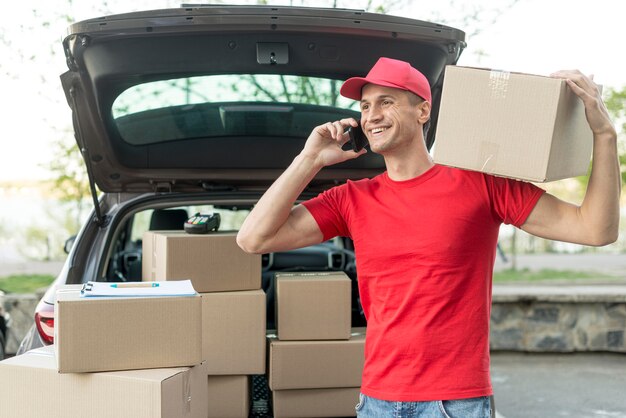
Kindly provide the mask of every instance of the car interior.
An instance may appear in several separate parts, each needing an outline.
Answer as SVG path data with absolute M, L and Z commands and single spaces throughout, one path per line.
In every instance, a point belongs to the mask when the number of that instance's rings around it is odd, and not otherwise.
M 119 226 L 113 242 L 105 274 L 105 280 L 111 282 L 142 281 L 142 236 L 145 231 L 183 230 L 185 220 L 197 213 L 219 213 L 222 219 L 219 231 L 233 231 L 238 229 L 252 207 L 241 206 L 215 206 L 211 205 L 193 206 L 186 206 L 143 210 L 135 213 Z M 330 271 L 342 271 L 352 280 L 352 327 L 366 326 L 359 299 L 356 267 L 353 244 L 349 238 L 338 237 L 316 245 L 289 251 L 262 254 L 262 288 L 266 295 L 267 307 L 267 330 L 275 329 L 274 288 L 275 274 L 279 272 Z

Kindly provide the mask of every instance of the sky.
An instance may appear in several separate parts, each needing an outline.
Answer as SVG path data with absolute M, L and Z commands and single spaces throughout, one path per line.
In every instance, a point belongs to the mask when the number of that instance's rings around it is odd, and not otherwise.
M 0 44 L 0 181 L 39 181 L 51 177 L 45 166 L 52 158 L 52 141 L 70 137 L 70 114 L 61 89 L 58 76 L 66 70 L 61 44 L 68 22 L 54 22 L 42 25 L 47 16 L 66 14 L 77 21 L 102 15 L 102 1 L 82 0 L 71 2 L 67 0 L 35 0 L 28 2 L 14 2 L 3 5 L 3 12 L 0 16 L 0 33 L 9 43 Z M 623 27 L 626 14 L 626 2 L 615 0 L 596 0 L 591 2 L 576 0 L 519 0 L 478 34 L 467 38 L 468 47 L 457 64 L 544 75 L 560 69 L 577 68 L 588 74 L 593 74 L 597 83 L 616 88 L 626 87 L 626 58 L 623 45 Z M 491 22 L 493 14 L 489 11 L 509 2 L 503 0 L 431 1 L 414 0 L 408 7 L 395 10 L 392 14 L 430 21 L 436 17 L 443 18 L 449 24 L 463 30 L 460 17 L 469 13 L 476 7 L 486 8 L 486 12 L 479 16 L 479 22 Z M 113 13 L 132 12 L 132 8 L 158 8 L 177 7 L 180 3 L 169 0 L 136 1 L 132 2 L 109 0 L 106 5 Z M 363 3 L 345 1 L 340 6 L 360 8 Z M 328 6 L 329 2 L 309 1 L 308 6 Z M 290 1 L 270 1 L 271 4 L 284 5 Z M 18 50 L 27 52 L 25 57 L 17 56 Z M 33 9 L 41 18 L 33 18 Z

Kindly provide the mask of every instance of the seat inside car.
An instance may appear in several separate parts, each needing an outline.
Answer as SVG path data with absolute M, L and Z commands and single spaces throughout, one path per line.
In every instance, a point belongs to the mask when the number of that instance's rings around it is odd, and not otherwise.
M 183 230 L 185 221 L 189 218 L 187 211 L 183 209 L 157 209 L 152 213 L 149 228 L 150 231 L 175 230 Z
M 184 209 L 155 209 L 150 218 L 149 230 L 152 231 L 177 230 L 183 230 L 185 221 L 189 218 L 187 211 Z M 128 281 L 141 280 L 142 278 L 142 269 L 141 246 L 140 244 L 138 250 L 135 254 L 135 257 L 126 258 L 123 262 L 124 262 L 126 270 L 126 277 Z

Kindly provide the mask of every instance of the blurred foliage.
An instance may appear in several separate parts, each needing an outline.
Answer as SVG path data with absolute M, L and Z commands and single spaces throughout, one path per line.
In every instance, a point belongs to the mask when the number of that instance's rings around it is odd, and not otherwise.
M 84 213 L 85 207 L 90 208 L 86 203 L 91 194 L 88 178 L 83 160 L 76 143 L 71 143 L 62 139 L 55 140 L 52 146 L 53 158 L 50 162 L 48 167 L 53 175 L 53 183 L 55 191 L 59 199 L 63 202 L 69 202 L 75 204 L 75 216 L 72 221 L 67 224 L 69 228 L 67 232 L 71 235 L 77 232 L 80 226 Z
M 622 133 L 626 134 L 626 85 L 621 90 L 613 89 L 608 89 L 605 101 L 608 109 L 617 125 L 617 127 Z
M 617 279 L 613 276 L 610 276 L 604 273 L 584 271 L 561 270 L 545 269 L 534 271 L 527 269 L 522 269 L 518 270 L 514 269 L 508 269 L 506 270 L 498 271 L 494 272 L 493 278 L 494 282 L 511 282 L 515 281 L 524 282 L 533 282 L 557 280 L 563 279 L 567 280 L 586 279 Z
M 618 144 L 619 160 L 621 168 L 622 181 L 622 185 L 626 184 L 626 85 L 622 89 L 608 88 L 603 95 L 604 100 L 608 111 L 615 126 L 618 136 Z M 586 190 L 588 184 L 591 167 L 591 163 L 588 172 L 586 176 L 581 176 L 577 178 L 582 190 Z
M 45 207 L 41 217 L 35 220 L 28 226 L 22 229 L 17 233 L 13 231 L 11 241 L 13 245 L 22 256 L 30 260 L 59 261 L 64 259 L 66 255 L 64 249 L 65 242 L 70 236 L 75 235 L 83 222 L 83 219 L 78 219 L 76 206 L 75 202 L 71 202 L 51 201 L 49 206 Z
M 32 225 L 27 227 L 25 231 L 23 231 L 24 245 L 20 245 L 20 252 L 24 255 L 31 259 L 35 259 L 48 261 L 52 259 L 52 251 L 49 232 L 48 232 L 47 228 Z
M 612 117 L 618 133 L 618 149 L 620 153 L 619 157 L 620 161 L 622 176 L 622 184 L 626 184 L 626 85 L 621 90 L 609 88 L 607 92 L 605 102 L 608 110 Z
M 47 287 L 54 281 L 55 277 L 51 275 L 25 274 L 18 275 L 12 275 L 0 278 L 0 289 L 6 293 L 33 293 L 39 289 Z

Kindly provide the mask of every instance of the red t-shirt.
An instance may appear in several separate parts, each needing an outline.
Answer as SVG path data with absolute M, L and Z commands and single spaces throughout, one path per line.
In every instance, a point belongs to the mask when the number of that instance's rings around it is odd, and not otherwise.
M 453 168 L 436 165 L 422 175 L 406 181 L 393 181 L 384 173 L 374 178 L 347 183 L 329 190 L 303 204 L 315 218 L 326 240 L 336 236 L 347 236 L 354 240 L 361 302 L 368 323 L 361 393 L 383 400 L 404 401 L 449 400 L 491 395 L 492 391 L 489 372 L 489 326 L 491 303 L 491 284 L 499 227 L 502 222 L 521 227 L 544 191 L 532 184 Z

